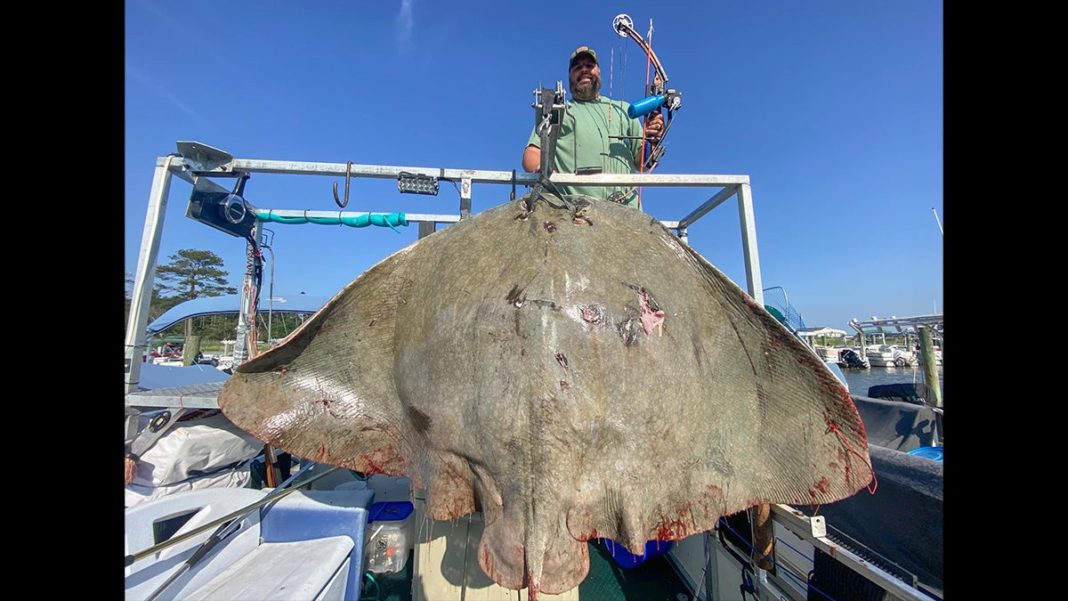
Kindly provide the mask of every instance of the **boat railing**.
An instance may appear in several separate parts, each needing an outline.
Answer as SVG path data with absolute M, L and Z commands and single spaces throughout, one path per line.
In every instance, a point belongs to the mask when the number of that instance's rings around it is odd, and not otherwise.
M 171 183 L 174 177 L 192 184 L 212 178 L 243 178 L 252 174 L 278 174 L 351 178 L 394 179 L 400 184 L 413 181 L 445 181 L 458 184 L 460 195 L 457 213 L 435 214 L 405 213 L 406 222 L 418 224 L 420 238 L 433 233 L 437 225 L 453 223 L 470 217 L 475 184 L 530 186 L 537 182 L 538 174 L 518 173 L 514 170 L 484 170 L 276 160 L 243 159 L 199 142 L 177 142 L 178 152 L 157 158 L 151 187 L 132 294 L 130 313 L 125 340 L 125 394 L 137 393 L 141 361 L 144 351 L 149 305 Z M 582 175 L 555 172 L 550 178 L 553 183 L 564 185 L 716 188 L 715 192 L 676 220 L 661 220 L 684 244 L 688 244 L 688 228 L 702 217 L 731 199 L 737 198 L 747 293 L 763 306 L 763 295 L 750 178 L 746 175 L 681 174 L 604 174 Z M 283 209 L 259 209 L 278 217 L 327 218 L 355 218 L 375 213 L 340 210 L 322 211 Z M 152 405 L 151 395 L 138 394 L 127 398 L 127 405 Z M 239 348 L 235 354 L 238 363 L 245 358 Z M 221 186 L 211 183 L 212 189 L 226 191 Z

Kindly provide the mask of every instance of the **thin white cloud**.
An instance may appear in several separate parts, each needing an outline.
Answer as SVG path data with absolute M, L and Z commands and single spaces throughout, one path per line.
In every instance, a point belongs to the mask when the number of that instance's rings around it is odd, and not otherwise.
M 137 7 L 143 9 L 149 13 L 161 24 L 168 29 L 175 39 L 188 46 L 205 47 L 210 47 L 212 31 L 210 23 L 197 22 L 197 28 L 190 28 L 182 21 L 165 12 L 160 7 L 157 1 L 138 0 L 132 4 Z
M 396 20 L 396 41 L 401 50 L 405 50 L 410 47 L 414 18 L 413 20 L 412 8 L 413 0 L 401 0 L 401 4 L 400 11 Z
M 204 126 L 208 122 L 195 111 L 163 87 L 151 81 L 127 63 L 126 68 L 126 74 L 142 85 L 164 98 L 195 121 L 197 125 Z

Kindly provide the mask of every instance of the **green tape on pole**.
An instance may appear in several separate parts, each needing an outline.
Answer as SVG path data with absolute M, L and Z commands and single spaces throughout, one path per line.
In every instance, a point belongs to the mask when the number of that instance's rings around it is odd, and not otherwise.
M 408 222 L 405 213 L 398 212 L 394 213 L 370 213 L 361 215 L 329 217 L 285 216 L 274 215 L 271 210 L 258 210 L 256 214 L 257 218 L 262 221 L 286 224 L 298 224 L 311 223 L 325 225 L 344 225 L 352 227 L 366 227 L 370 225 L 382 227 L 388 227 L 396 231 L 396 225 L 407 226 Z
M 288 217 L 273 215 L 268 211 L 257 211 L 257 218 L 262 221 L 286 224 L 299 224 L 308 223 L 308 220 L 304 217 Z
M 392 229 L 399 225 L 407 226 L 408 222 L 404 213 L 394 213 L 384 214 L 380 213 L 378 214 L 369 214 L 353 216 L 346 216 L 341 218 L 341 223 L 353 227 L 365 227 L 369 225 L 373 225 L 381 227 L 389 227 Z

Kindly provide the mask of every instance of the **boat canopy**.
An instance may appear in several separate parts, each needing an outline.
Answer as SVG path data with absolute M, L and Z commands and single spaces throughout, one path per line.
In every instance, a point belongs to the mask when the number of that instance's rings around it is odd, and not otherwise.
M 240 294 L 208 297 L 202 297 L 183 302 L 169 309 L 147 326 L 148 333 L 153 334 L 162 331 L 187 318 L 219 314 L 238 315 L 240 305 Z M 325 297 L 297 294 L 293 295 L 276 295 L 268 302 L 268 298 L 260 297 L 257 311 L 266 311 L 270 305 L 272 311 L 279 312 L 313 314 L 324 306 L 329 299 Z
M 907 332 L 916 333 L 917 326 L 923 326 L 930 327 L 935 335 L 939 337 L 943 336 L 943 314 L 938 314 L 899 318 L 895 316 L 884 319 L 880 319 L 874 316 L 869 320 L 859 320 L 855 318 L 849 321 L 849 325 L 852 329 L 861 334 L 903 334 Z
M 202 384 L 225 381 L 230 375 L 209 365 L 196 364 L 184 367 L 172 366 L 163 366 L 145 362 L 141 367 L 139 387 L 145 390 Z
M 844 337 L 849 335 L 846 331 L 829 327 L 817 327 L 813 328 L 804 329 L 797 331 L 798 335 L 805 337 Z

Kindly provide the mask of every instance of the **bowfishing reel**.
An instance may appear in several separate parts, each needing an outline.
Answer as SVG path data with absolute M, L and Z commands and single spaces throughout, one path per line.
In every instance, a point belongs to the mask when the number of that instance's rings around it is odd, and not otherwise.
M 196 177 L 186 214 L 191 218 L 233 236 L 244 238 L 249 237 L 256 223 L 256 217 L 254 210 L 244 197 L 245 184 L 249 178 L 249 174 L 236 174 L 237 180 L 232 190 L 228 191 L 204 176 Z
M 627 112 L 629 117 L 633 119 L 638 118 L 659 110 L 662 107 L 666 107 L 670 114 L 681 108 L 681 92 L 674 89 L 662 90 L 663 85 L 650 84 L 647 89 L 648 96 L 642 99 L 630 104 Z

